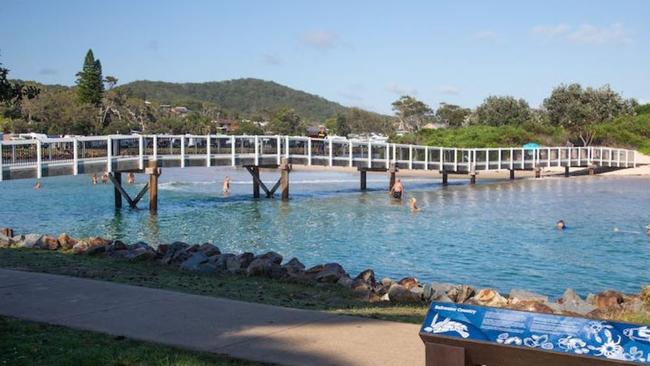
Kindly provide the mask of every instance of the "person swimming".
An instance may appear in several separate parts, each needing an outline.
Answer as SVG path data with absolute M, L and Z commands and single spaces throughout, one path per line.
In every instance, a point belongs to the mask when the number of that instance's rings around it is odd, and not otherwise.
M 33 188 L 36 190 L 38 190 L 42 188 L 42 184 L 41 184 L 40 180 L 37 180 L 37 181 Z
M 102 182 L 103 184 L 107 184 L 109 179 L 109 174 L 108 172 L 104 172 L 104 174 L 102 176 Z
M 129 172 L 127 176 L 127 182 L 130 186 L 131 185 L 135 183 L 135 174 L 133 172 Z
M 559 220 L 556 224 L 556 228 L 559 230 L 565 230 L 567 227 L 564 221 L 565 220 Z
M 93 174 L 92 178 L 91 176 L 91 181 L 93 185 L 96 185 L 98 181 L 98 178 L 96 174 Z
M 409 202 L 410 208 L 411 211 L 414 212 L 420 211 L 420 210 L 417 205 L 417 201 L 415 197 L 412 197 Z
M 225 194 L 229 193 L 230 189 L 230 180 L 229 176 L 227 176 L 224 178 L 223 185 L 223 193 Z
M 650 236 L 650 224 L 646 226 L 646 233 L 649 237 Z
M 394 199 L 401 200 L 404 192 L 404 187 L 402 184 L 400 179 L 397 179 L 390 191 L 390 196 Z

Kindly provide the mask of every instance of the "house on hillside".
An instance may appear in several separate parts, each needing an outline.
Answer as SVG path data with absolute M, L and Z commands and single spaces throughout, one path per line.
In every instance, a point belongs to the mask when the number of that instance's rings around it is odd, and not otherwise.
M 217 120 L 213 120 L 212 123 L 217 126 L 216 127 L 219 133 L 224 134 L 231 134 L 239 130 L 240 124 L 240 122 L 236 120 L 228 119 L 219 119 Z

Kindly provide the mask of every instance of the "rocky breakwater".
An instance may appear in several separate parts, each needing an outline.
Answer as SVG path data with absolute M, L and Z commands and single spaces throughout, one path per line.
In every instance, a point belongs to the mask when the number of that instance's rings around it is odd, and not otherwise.
M 250 276 L 261 276 L 279 280 L 307 283 L 322 283 L 337 284 L 349 289 L 357 298 L 370 302 L 386 302 L 406 304 L 424 305 L 433 301 L 507 308 L 520 310 L 607 319 L 615 319 L 626 313 L 650 313 L 650 286 L 644 287 L 639 294 L 625 294 L 611 289 L 582 298 L 569 288 L 558 298 L 553 300 L 546 296 L 514 288 L 508 295 L 491 288 L 475 288 L 471 286 L 445 283 L 423 283 L 412 277 L 405 277 L 399 280 L 384 278 L 379 281 L 372 269 L 367 269 L 353 277 L 338 263 L 325 263 L 308 268 L 295 257 L 285 262 L 283 256 L 273 251 L 261 254 L 249 253 L 222 253 L 218 247 L 210 243 L 194 244 L 179 242 L 159 245 L 155 248 L 143 242 L 127 244 L 119 240 L 111 240 L 99 237 L 75 239 L 65 234 L 57 236 L 35 234 L 15 235 L 12 229 L 0 229 L 0 248 L 25 248 L 60 251 L 81 255 L 100 256 L 131 261 L 149 261 L 187 271 L 206 273 L 226 273 Z

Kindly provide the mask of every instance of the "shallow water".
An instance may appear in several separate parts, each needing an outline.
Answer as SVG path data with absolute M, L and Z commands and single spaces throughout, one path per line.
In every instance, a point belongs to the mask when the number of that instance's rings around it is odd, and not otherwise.
M 43 190 L 32 190 L 33 181 L 9 181 L 0 183 L 0 226 L 14 227 L 18 232 L 59 233 L 64 231 L 74 236 L 98 235 L 134 241 L 143 240 L 153 244 L 178 240 L 194 243 L 213 242 L 224 251 L 240 252 L 274 250 L 289 258 L 295 256 L 308 265 L 337 261 L 353 274 L 370 267 L 380 276 L 396 278 L 412 274 L 421 280 L 495 287 L 503 291 L 513 288 L 523 288 L 554 296 L 560 295 L 564 288 L 571 287 L 584 294 L 610 288 L 633 292 L 650 281 L 650 240 L 643 230 L 650 221 L 650 180 L 638 178 L 552 178 L 511 182 L 480 182 L 477 186 L 468 186 L 465 181 L 454 181 L 444 189 L 439 180 L 403 179 L 409 196 L 416 197 L 422 211 L 413 215 L 405 205 L 392 203 L 385 194 L 386 175 L 369 175 L 369 192 L 358 192 L 358 175 L 345 173 L 295 172 L 291 174 L 291 200 L 288 204 L 276 199 L 252 199 L 250 177 L 246 171 L 220 168 L 188 168 L 183 170 L 166 168 L 161 177 L 158 216 L 151 216 L 146 209 L 114 211 L 112 185 L 91 186 L 88 176 L 48 178 L 43 180 Z M 220 193 L 221 181 L 226 174 L 233 178 L 232 192 L 227 198 Z M 560 217 L 567 222 L 569 229 L 564 232 L 554 230 L 554 223 Z M 277 174 L 262 172 L 263 179 L 271 186 Z M 139 183 L 127 189 L 134 192 L 143 186 L 144 176 L 138 176 Z

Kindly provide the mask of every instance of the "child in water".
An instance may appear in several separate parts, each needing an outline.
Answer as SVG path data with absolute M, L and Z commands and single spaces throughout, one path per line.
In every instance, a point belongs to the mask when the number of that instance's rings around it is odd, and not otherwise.
M 412 212 L 416 212 L 420 210 L 417 206 L 417 201 L 415 197 L 412 197 L 409 201 L 410 209 Z
M 556 224 L 556 228 L 559 230 L 565 230 L 567 228 L 565 222 L 563 220 L 559 220 Z

